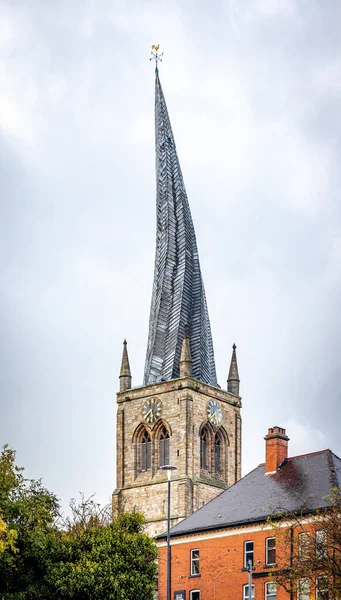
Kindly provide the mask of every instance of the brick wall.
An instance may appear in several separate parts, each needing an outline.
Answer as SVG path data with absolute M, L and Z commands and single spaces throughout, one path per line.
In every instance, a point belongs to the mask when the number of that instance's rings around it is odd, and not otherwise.
M 172 563 L 171 563 L 172 599 L 175 591 L 180 590 L 186 590 L 186 600 L 190 600 L 190 590 L 201 590 L 201 600 L 243 600 L 243 585 L 248 584 L 248 573 L 244 568 L 244 541 L 254 541 L 254 563 L 253 580 L 256 600 L 265 600 L 265 583 L 273 580 L 269 574 L 270 569 L 265 567 L 266 561 L 266 538 L 275 535 L 270 527 L 255 526 L 230 530 L 210 532 L 171 540 Z M 164 542 L 159 549 L 159 600 L 166 600 L 166 547 Z M 199 549 L 200 555 L 200 577 L 190 577 L 190 551 L 194 549 Z M 289 600 L 289 595 L 282 589 L 277 589 L 277 600 Z

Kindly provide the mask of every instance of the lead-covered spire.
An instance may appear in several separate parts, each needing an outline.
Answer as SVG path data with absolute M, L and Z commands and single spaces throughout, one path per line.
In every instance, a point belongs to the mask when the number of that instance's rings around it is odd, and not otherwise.
M 144 382 L 146 384 L 179 377 L 179 365 L 181 350 L 187 323 L 192 361 L 192 376 L 211 385 L 217 386 L 212 338 L 204 287 L 201 273 L 194 229 L 183 179 L 172 130 L 158 72 L 156 70 L 155 89 L 155 121 L 157 208 L 156 214 L 157 220 L 155 265 Z

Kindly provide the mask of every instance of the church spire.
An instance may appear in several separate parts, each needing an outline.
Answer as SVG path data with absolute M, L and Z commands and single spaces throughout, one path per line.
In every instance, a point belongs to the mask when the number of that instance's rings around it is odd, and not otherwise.
M 132 380 L 129 361 L 127 349 L 127 342 L 124 338 L 121 366 L 119 380 L 120 378 L 120 392 L 131 389 L 132 385 Z
M 235 395 L 239 395 L 239 387 L 240 381 L 239 377 L 237 361 L 236 352 L 236 346 L 237 345 L 233 344 L 233 350 L 228 377 L 227 384 L 227 391 Z
M 185 325 L 188 324 L 193 377 L 216 387 L 217 383 L 212 338 L 204 287 L 201 273 L 194 229 L 183 179 L 172 130 L 158 72 L 155 72 L 155 118 L 157 209 L 157 224 L 155 264 L 144 381 L 145 385 L 155 382 L 179 377 L 179 364 Z

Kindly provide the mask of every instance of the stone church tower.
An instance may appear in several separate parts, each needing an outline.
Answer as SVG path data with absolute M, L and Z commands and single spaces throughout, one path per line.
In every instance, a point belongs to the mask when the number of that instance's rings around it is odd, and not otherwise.
M 241 475 L 241 399 L 239 395 L 239 378 L 235 345 L 233 349 L 226 390 L 221 389 L 217 383 L 211 330 L 194 229 L 172 130 L 158 72 L 156 67 L 155 92 L 155 115 L 157 211 L 156 253 L 144 382 L 142 387 L 133 387 L 126 342 L 124 341 L 120 378 L 120 390 L 117 394 L 117 485 L 113 497 L 113 511 L 139 511 L 145 514 L 148 534 L 155 535 L 167 530 L 167 473 L 159 467 L 168 464 L 176 466 L 172 476 L 171 507 L 171 525 L 186 517 L 238 480 Z

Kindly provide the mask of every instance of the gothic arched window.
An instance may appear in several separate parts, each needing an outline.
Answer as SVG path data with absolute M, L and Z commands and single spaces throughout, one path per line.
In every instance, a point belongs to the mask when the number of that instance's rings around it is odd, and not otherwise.
M 221 470 L 221 442 L 220 438 L 217 434 L 215 437 L 214 446 L 214 471 L 216 474 L 220 474 Z
M 159 466 L 169 465 L 170 464 L 169 453 L 169 447 L 170 441 L 169 434 L 165 427 L 163 427 L 160 433 L 159 442 Z
M 208 444 L 209 438 L 208 433 L 206 429 L 204 429 L 201 434 L 200 439 L 200 463 L 201 469 L 208 470 Z
M 144 431 L 144 432 L 141 438 L 141 470 L 143 471 L 150 470 L 151 468 L 151 439 L 147 431 Z

